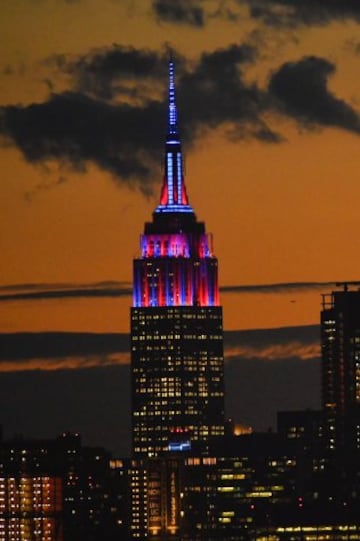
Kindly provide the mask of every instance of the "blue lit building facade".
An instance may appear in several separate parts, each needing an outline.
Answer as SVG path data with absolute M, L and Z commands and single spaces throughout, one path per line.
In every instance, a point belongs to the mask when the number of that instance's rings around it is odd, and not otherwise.
M 204 223 L 197 221 L 194 211 L 189 203 L 184 181 L 182 151 L 178 128 L 173 65 L 170 61 L 169 77 L 168 128 L 165 147 L 165 169 L 160 201 L 153 214 L 152 222 L 147 223 L 140 241 L 141 249 L 140 257 L 134 260 L 133 277 L 133 306 L 131 310 L 132 431 L 134 456 L 154 457 L 171 450 L 187 450 L 193 446 L 204 449 L 212 437 L 224 435 L 224 386 L 222 309 L 219 303 L 217 260 L 213 253 L 211 234 L 206 233 Z

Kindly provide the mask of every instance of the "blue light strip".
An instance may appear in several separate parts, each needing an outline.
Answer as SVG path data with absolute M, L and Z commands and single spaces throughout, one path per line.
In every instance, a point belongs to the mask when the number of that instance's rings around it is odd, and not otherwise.
M 167 153 L 167 173 L 168 193 L 168 200 L 169 204 L 173 204 L 174 203 L 173 184 L 173 170 L 172 153 Z
M 142 295 L 141 278 L 141 274 L 139 271 L 138 267 L 135 267 L 134 272 L 134 276 L 133 297 L 133 305 L 136 307 L 140 307 L 142 304 L 142 300 L 141 293 Z
M 189 441 L 184 441 L 180 442 L 170 442 L 168 445 L 168 450 L 171 451 L 178 451 L 182 452 L 191 450 L 191 442 Z
M 177 185 L 178 187 L 177 192 L 178 190 L 177 199 L 178 203 L 182 204 L 182 171 L 181 154 L 179 151 L 177 154 Z
M 186 277 L 187 279 L 186 272 L 186 265 L 183 265 L 181 271 L 181 275 L 180 294 L 180 304 L 182 305 L 186 305 L 186 284 L 187 286 Z
M 177 113 L 175 99 L 175 93 L 174 70 L 174 63 L 170 60 L 169 67 L 169 120 L 168 118 L 169 124 L 168 129 L 170 134 L 177 134 Z
M 193 208 L 189 205 L 171 204 L 167 205 L 158 205 L 156 209 L 155 210 L 156 213 L 164 213 L 168 212 L 169 213 L 173 212 L 188 213 L 194 213 L 194 212 Z

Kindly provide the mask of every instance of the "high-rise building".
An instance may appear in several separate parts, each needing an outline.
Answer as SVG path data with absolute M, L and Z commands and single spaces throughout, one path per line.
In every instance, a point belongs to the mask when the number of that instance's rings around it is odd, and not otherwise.
M 78 539 L 111 541 L 123 538 L 127 527 L 126 520 L 125 464 L 121 461 L 110 461 L 110 454 L 102 448 L 83 446 L 79 434 L 64 433 L 56 439 L 42 440 L 30 440 L 20 437 L 0 442 L 0 541 L 71 541 Z
M 360 289 L 350 289 L 351 284 L 343 283 L 343 289 L 323 296 L 323 303 L 321 315 L 322 376 L 322 405 L 325 413 L 326 425 L 328 433 L 329 448 L 334 449 L 339 446 L 343 447 L 348 446 L 360 449 Z
M 140 257 L 134 260 L 133 293 L 133 306 L 131 310 L 132 435 L 134 456 L 156 456 L 166 451 L 188 449 L 192 446 L 206 448 L 211 437 L 224 435 L 224 382 L 222 309 L 219 303 L 218 274 L 218 263 L 213 251 L 211 234 L 206 232 L 204 223 L 198 221 L 189 202 L 184 181 L 182 151 L 178 128 L 173 63 L 169 63 L 168 128 L 165 147 L 165 169 L 160 201 L 153 214 L 152 222 L 146 224 L 140 241 L 141 251 Z
M 63 541 L 60 516 L 62 509 L 62 483 L 60 478 L 52 475 L 36 474 L 31 475 L 18 472 L 14 474 L 3 474 L 0 478 L 0 541 L 25 541 L 29 540 L 38 541 Z

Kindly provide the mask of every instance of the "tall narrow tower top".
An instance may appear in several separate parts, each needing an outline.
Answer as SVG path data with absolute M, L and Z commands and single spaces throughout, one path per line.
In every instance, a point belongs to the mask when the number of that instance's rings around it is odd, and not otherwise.
M 183 163 L 181 145 L 178 129 L 176 100 L 175 91 L 174 62 L 170 60 L 169 65 L 168 104 L 168 126 L 165 149 L 165 166 L 163 186 L 161 192 L 160 203 L 155 210 L 155 213 L 192 213 L 194 212 L 188 201 L 184 179 L 183 170 Z
M 174 140 L 178 139 L 177 112 L 175 94 L 174 66 L 173 61 L 169 61 L 169 77 L 168 100 L 168 135 L 167 140 Z

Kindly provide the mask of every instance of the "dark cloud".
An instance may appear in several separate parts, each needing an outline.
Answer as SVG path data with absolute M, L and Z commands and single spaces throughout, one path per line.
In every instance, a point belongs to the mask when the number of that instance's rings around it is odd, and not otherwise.
M 329 77 L 335 73 L 335 66 L 327 60 L 319 57 L 305 57 L 297 62 L 288 62 L 281 66 L 279 70 L 274 73 L 270 79 L 269 88 L 270 95 L 276 99 L 279 110 L 294 118 L 305 127 L 324 126 L 331 126 L 355 132 L 360 134 L 360 119 L 358 113 L 348 104 L 330 92 L 327 85 Z
M 235 3 L 227 0 L 219 0 L 215 9 L 207 14 L 209 19 L 215 18 L 216 19 L 222 19 L 229 22 L 234 22 L 238 21 L 240 16 L 240 12 L 237 8 Z
M 153 0 L 152 7 L 155 15 L 158 20 L 177 24 L 184 24 L 196 27 L 203 27 L 205 20 L 205 13 L 203 7 L 203 0 Z
M 76 91 L 102 99 L 132 99 L 134 103 L 150 103 L 154 96 L 154 88 L 160 84 L 162 92 L 158 97 L 164 104 L 165 100 L 164 91 L 167 86 L 167 65 L 170 55 L 176 59 L 176 86 L 183 136 L 187 142 L 191 142 L 197 129 L 203 127 L 213 127 L 225 122 L 232 122 L 240 131 L 244 129 L 244 122 L 251 120 L 264 129 L 264 124 L 260 122 L 259 115 L 263 107 L 263 93 L 254 85 L 247 85 L 242 78 L 242 69 L 245 64 L 253 62 L 256 57 L 256 49 L 246 44 L 233 44 L 224 49 L 220 49 L 202 55 L 197 64 L 191 65 L 175 51 L 166 50 L 163 54 L 129 48 L 115 46 L 108 50 L 96 51 L 84 57 L 68 62 L 61 56 L 56 60 L 61 70 L 71 74 Z
M 271 26 L 323 25 L 327 24 L 334 20 L 338 20 L 345 21 L 351 19 L 356 21 L 360 21 L 360 5 L 358 0 L 252 0 L 238 0 L 239 4 L 247 3 L 250 7 L 250 12 L 252 17 L 263 20 L 267 24 Z
M 266 108 L 266 96 L 256 84 L 249 84 L 244 80 L 242 71 L 244 64 L 253 62 L 257 56 L 254 48 L 246 45 L 232 45 L 226 48 L 217 50 L 211 53 L 203 53 L 195 70 L 183 73 L 180 82 L 179 93 L 179 105 L 181 114 L 186 120 L 185 129 L 187 134 L 192 133 L 201 133 L 202 128 L 215 128 L 223 124 L 230 126 L 229 138 L 244 138 L 248 137 L 275 142 L 280 140 L 279 136 L 268 127 L 262 118 L 262 114 Z M 267 138 L 263 137 L 265 132 L 269 134 Z
M 131 296 L 132 290 L 130 285 L 119 282 L 102 283 L 96 284 L 78 285 L 64 284 L 54 284 L 50 285 L 40 284 L 38 285 L 34 284 L 14 286 L 0 287 L 0 302 L 4 302 L 34 300 L 46 300 L 66 298 L 86 298 L 109 297 Z
M 320 290 L 326 288 L 334 288 L 337 282 L 333 281 L 334 282 L 296 282 L 284 283 L 266 284 L 244 285 L 223 286 L 221 289 L 221 293 L 267 293 L 271 294 L 276 293 L 285 293 Z
M 255 84 L 249 85 L 243 81 L 242 70 L 244 65 L 253 62 L 256 58 L 256 49 L 246 44 L 232 44 L 225 48 L 216 50 L 202 55 L 197 64 L 191 66 L 175 51 L 168 50 L 161 54 L 116 46 L 109 50 L 99 51 L 64 66 L 64 59 L 61 67 L 71 73 L 77 90 L 104 99 L 112 99 L 116 96 L 125 99 L 128 87 L 127 98 L 146 103 L 149 99 L 149 88 L 153 91 L 160 82 L 162 90 L 160 98 L 164 102 L 164 91 L 167 81 L 167 61 L 170 55 L 175 58 L 177 77 L 176 83 L 177 97 L 180 113 L 183 139 L 190 144 L 202 128 L 212 128 L 224 123 L 231 123 L 233 127 L 232 136 L 239 137 L 245 135 L 272 142 L 278 138 L 259 117 L 264 108 L 264 94 Z M 254 124 L 253 129 L 245 127 L 247 123 Z
M 73 90 L 59 94 L 51 94 L 47 101 L 23 106 L 4 106 L 0 108 L 0 132 L 3 144 L 13 144 L 19 149 L 28 162 L 44 166 L 56 162 L 61 168 L 61 183 L 68 168 L 84 173 L 91 164 L 110 173 L 117 182 L 139 188 L 147 195 L 152 193 L 155 180 L 162 178 L 159 165 L 166 128 L 167 108 L 166 101 L 168 49 L 160 53 L 117 46 L 107 49 L 97 50 L 79 58 L 59 56 L 47 60 L 70 78 Z M 262 89 L 255 83 L 249 83 L 244 76 L 245 67 L 256 60 L 257 50 L 246 44 L 232 44 L 225 48 L 202 54 L 197 63 L 191 63 L 172 51 L 172 55 L 176 61 L 176 87 L 182 139 L 188 149 L 208 130 L 223 127 L 228 139 L 235 140 L 249 138 L 268 143 L 279 143 L 284 138 L 270 127 L 265 120 L 273 110 L 294 117 L 305 126 L 333 126 L 359 133 L 360 125 L 357 113 L 345 102 L 334 96 L 327 88 L 328 77 L 335 71 L 334 65 L 321 58 L 304 58 L 298 62 L 284 64 L 271 78 L 268 91 Z
M 52 64 L 72 77 L 75 90 L 105 100 L 111 100 L 115 98 L 119 101 L 127 100 L 133 103 L 146 102 L 151 100 L 151 91 L 160 83 L 163 89 L 167 74 L 167 63 L 170 56 L 170 50 L 166 50 L 162 53 L 114 44 L 112 47 L 92 51 L 86 55 L 72 59 L 62 55 L 56 55 L 47 59 L 46 64 Z M 180 56 L 176 55 L 177 65 L 181 62 Z
M 155 18 L 160 22 L 182 25 L 187 25 L 191 27 L 200 28 L 204 27 L 211 19 L 220 19 L 231 22 L 235 22 L 239 19 L 240 13 L 239 6 L 236 5 L 236 1 L 222 0 L 152 0 L 152 8 Z
M 54 95 L 45 103 L 35 103 L 28 106 L 9 106 L 0 108 L 0 132 L 9 141 L 16 145 L 29 163 L 42 163 L 54 160 L 83 173 L 91 162 L 100 168 L 110 173 L 116 180 L 139 186 L 145 194 L 151 192 L 151 182 L 154 178 L 164 132 L 160 127 L 159 118 L 163 117 L 163 108 L 159 102 L 152 102 L 143 107 L 136 107 L 125 104 L 117 106 L 93 99 L 83 94 L 72 92 L 68 92 L 60 95 Z
M 166 72 L 168 52 L 158 54 L 115 46 L 107 50 L 93 52 L 86 56 L 74 60 L 62 56 L 50 59 L 64 72 L 71 76 L 73 90 L 59 94 L 52 94 L 47 101 L 24 106 L 6 106 L 0 108 L 0 133 L 5 144 L 15 144 L 29 163 L 40 164 L 55 161 L 63 167 L 85 172 L 91 163 L 108 172 L 119 182 L 139 187 L 146 194 L 151 193 L 153 181 L 161 176 L 158 166 L 166 129 Z M 203 54 L 198 63 L 190 66 L 173 51 L 172 55 L 177 59 L 177 91 L 183 140 L 189 147 L 204 130 L 226 124 L 230 127 L 229 137 L 249 137 L 272 142 L 281 140 L 260 118 L 265 108 L 265 94 L 254 84 L 247 84 L 242 77 L 243 64 L 254 61 L 256 55 L 255 50 L 248 45 L 231 45 L 226 48 Z M 155 82 L 161 85 L 161 95 L 157 96 Z

